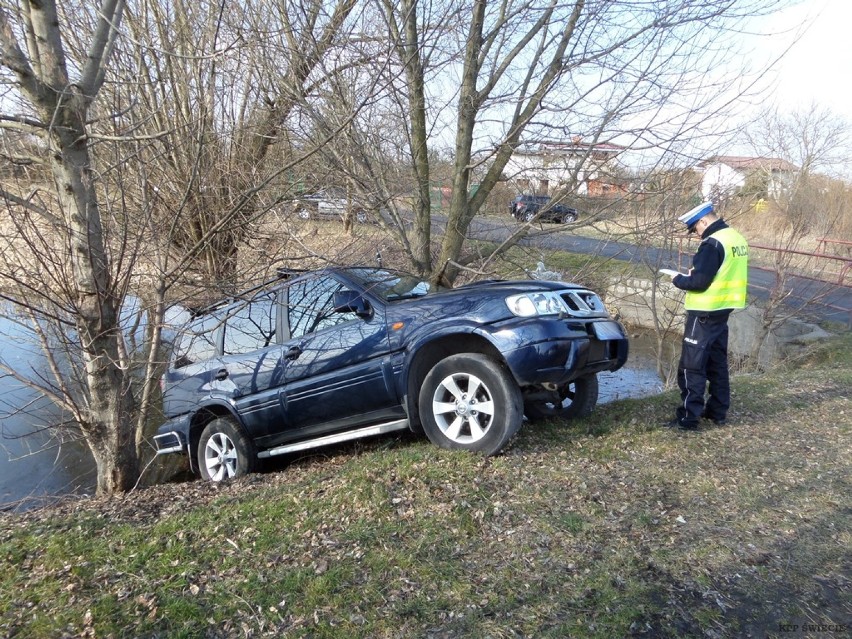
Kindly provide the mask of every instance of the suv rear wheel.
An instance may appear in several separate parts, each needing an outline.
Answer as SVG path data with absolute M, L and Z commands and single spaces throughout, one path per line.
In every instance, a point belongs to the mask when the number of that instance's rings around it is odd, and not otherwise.
M 530 421 L 538 421 L 550 418 L 566 420 L 587 415 L 593 410 L 597 403 L 599 387 L 596 373 L 576 379 L 555 391 L 551 400 L 544 400 L 538 399 L 524 402 L 524 413 Z
M 256 460 L 256 453 L 253 445 L 238 427 L 234 420 L 228 417 L 219 417 L 208 424 L 202 433 L 197 450 L 198 465 L 203 479 L 217 482 L 245 475 L 253 471 Z
M 445 449 L 460 449 L 493 455 L 499 452 L 520 427 L 522 420 L 522 402 L 520 390 L 508 372 L 489 357 L 474 353 L 463 353 L 448 357 L 438 363 L 425 378 L 419 394 L 419 411 L 424 430 L 431 442 Z

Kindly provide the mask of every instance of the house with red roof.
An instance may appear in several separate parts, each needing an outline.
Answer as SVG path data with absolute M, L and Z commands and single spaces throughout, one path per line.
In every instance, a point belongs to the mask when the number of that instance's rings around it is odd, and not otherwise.
M 616 158 L 625 148 L 609 143 L 586 143 L 578 136 L 569 141 L 552 141 L 548 140 L 524 143 L 518 146 L 504 170 L 504 179 L 513 186 L 518 193 L 542 195 L 551 195 L 563 188 L 569 188 L 577 194 L 593 197 L 615 195 L 625 191 L 622 181 L 617 177 L 619 172 Z
M 698 164 L 696 168 L 702 175 L 702 194 L 707 200 L 734 194 L 741 189 L 751 180 L 765 186 L 767 196 L 778 197 L 790 184 L 799 169 L 788 161 L 776 158 L 732 156 L 716 156 Z

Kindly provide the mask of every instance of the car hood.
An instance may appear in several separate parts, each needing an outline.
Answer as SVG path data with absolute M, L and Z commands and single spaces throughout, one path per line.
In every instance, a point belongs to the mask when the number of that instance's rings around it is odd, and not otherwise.
M 474 324 L 487 324 L 514 317 L 505 301 L 508 296 L 518 294 L 548 291 L 589 290 L 578 285 L 562 282 L 531 280 L 515 280 L 511 281 L 486 281 L 469 284 L 453 289 L 434 292 L 417 298 L 392 301 L 387 304 L 388 322 L 401 321 L 406 322 L 412 320 L 417 324 L 428 322 L 440 321 L 444 318 L 455 318 L 464 317 L 466 322 Z
M 472 290 L 492 291 L 501 295 L 509 295 L 517 293 L 571 289 L 580 290 L 586 288 L 572 283 L 544 280 L 490 280 L 488 281 L 476 282 L 462 286 L 447 292 L 454 292 L 463 291 L 468 292 Z

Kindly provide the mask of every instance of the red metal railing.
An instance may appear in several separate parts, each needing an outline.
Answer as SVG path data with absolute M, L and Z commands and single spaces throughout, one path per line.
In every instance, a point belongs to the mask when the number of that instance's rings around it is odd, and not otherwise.
M 779 255 L 793 255 L 827 261 L 831 265 L 836 263 L 839 267 L 836 272 L 832 271 L 830 279 L 825 276 L 825 268 L 820 267 L 814 268 L 794 268 L 796 275 L 839 286 L 849 286 L 845 281 L 852 268 L 852 242 L 843 240 L 835 240 L 827 238 L 821 238 L 818 244 L 818 251 L 808 251 L 749 243 L 749 249 L 764 250 Z M 684 265 L 684 257 L 692 257 L 684 249 L 684 243 L 690 243 L 694 238 L 690 236 L 678 236 L 678 261 L 679 265 Z M 837 244 L 848 248 L 850 255 L 846 256 L 826 253 L 824 248 L 830 244 Z
M 831 246 L 837 246 L 847 256 L 852 257 L 852 241 L 834 239 L 832 238 L 822 238 L 818 240 L 817 251 L 826 253 Z

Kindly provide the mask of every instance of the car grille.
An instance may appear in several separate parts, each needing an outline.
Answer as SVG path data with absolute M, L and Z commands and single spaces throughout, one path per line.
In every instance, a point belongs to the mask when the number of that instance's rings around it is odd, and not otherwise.
M 570 290 L 560 294 L 563 301 L 570 310 L 570 315 L 578 317 L 609 317 L 604 304 L 599 296 L 592 291 L 584 290 Z

